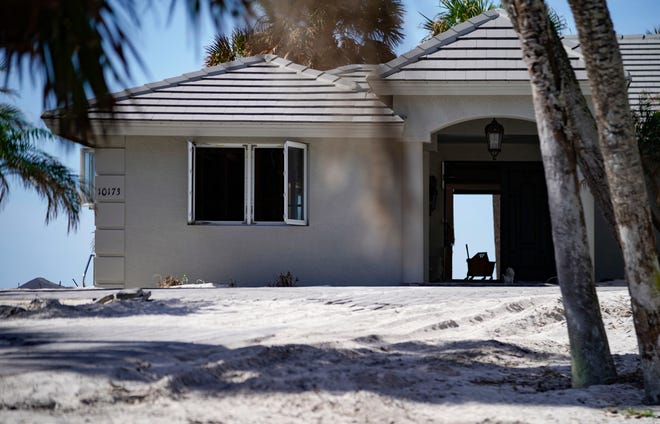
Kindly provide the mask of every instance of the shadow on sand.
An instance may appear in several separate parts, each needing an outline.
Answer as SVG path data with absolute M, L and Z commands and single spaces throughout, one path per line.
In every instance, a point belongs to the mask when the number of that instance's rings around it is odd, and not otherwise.
M 641 381 L 636 373 L 628 373 L 617 383 L 630 385 L 626 391 L 633 397 L 629 400 L 607 395 L 608 389 L 603 387 L 594 395 L 587 391 L 570 389 L 570 372 L 569 367 L 548 365 L 553 361 L 568 363 L 569 359 L 494 340 L 471 340 L 434 344 L 412 342 L 393 344 L 385 342 L 376 335 L 355 339 L 355 349 L 339 349 L 329 345 L 292 344 L 269 346 L 257 344 L 232 350 L 220 345 L 173 342 L 125 341 L 64 341 L 55 333 L 29 333 L 16 330 L 0 332 L 0 369 L 11 370 L 11 374 L 38 370 L 56 373 L 63 370 L 107 379 L 115 386 L 140 384 L 160 396 L 177 396 L 183 393 L 195 392 L 212 396 L 242 393 L 287 393 L 322 392 L 341 393 L 367 391 L 380 395 L 418 402 L 442 404 L 476 402 L 548 405 L 577 405 L 599 408 L 642 399 Z M 631 355 L 615 357 L 619 364 L 636 364 L 638 360 Z

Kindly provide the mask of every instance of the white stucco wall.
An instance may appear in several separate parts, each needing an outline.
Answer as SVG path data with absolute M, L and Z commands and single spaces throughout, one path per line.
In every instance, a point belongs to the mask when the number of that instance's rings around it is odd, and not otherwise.
M 434 133 L 441 129 L 454 124 L 481 118 L 494 117 L 521 119 L 535 122 L 534 111 L 530 96 L 424 96 L 419 95 L 415 96 L 394 96 L 393 108 L 397 114 L 407 117 L 402 138 L 407 141 L 417 141 L 432 142 L 431 138 Z
M 300 284 L 395 284 L 403 281 L 402 253 L 402 188 L 401 181 L 403 144 L 398 142 L 333 139 L 298 140 L 309 144 L 309 226 L 187 225 L 187 139 L 179 137 L 125 137 L 125 222 L 123 242 L 125 246 L 124 268 L 126 287 L 153 286 L 160 277 L 187 275 L 191 282 L 200 279 L 221 283 L 232 280 L 241 285 L 262 285 L 273 281 L 278 274 L 289 271 L 300 279 Z M 284 139 L 254 140 L 199 139 L 195 141 L 252 143 L 259 142 L 284 142 Z

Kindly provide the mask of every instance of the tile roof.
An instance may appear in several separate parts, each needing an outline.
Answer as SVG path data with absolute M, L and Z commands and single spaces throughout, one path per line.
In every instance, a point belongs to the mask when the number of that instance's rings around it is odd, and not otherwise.
M 374 64 L 352 64 L 326 71 L 329 73 L 336 75 L 345 79 L 350 79 L 359 85 L 363 89 L 370 89 L 366 77 L 378 69 L 378 65 Z
M 529 81 L 526 65 L 522 59 L 519 39 L 505 11 L 497 8 L 486 12 L 459 25 L 437 36 L 395 59 L 378 67 L 376 76 L 386 81 Z M 646 94 L 650 96 L 655 107 L 660 110 L 660 35 L 619 35 L 619 44 L 625 69 L 630 77 L 629 98 L 632 107 L 637 107 L 641 96 Z M 578 80 L 587 80 L 586 70 L 581 55 L 577 35 L 563 36 L 563 42 L 566 47 Z
M 379 67 L 377 75 L 387 81 L 528 81 L 529 77 L 526 66 L 522 59 L 519 38 L 504 10 L 494 9 L 468 20 L 429 40 L 407 53 Z M 569 51 L 569 58 L 575 70 L 578 80 L 586 80 L 586 72 L 579 54 Z
M 337 123 L 365 122 L 370 123 L 400 123 L 404 121 L 360 83 L 355 81 L 362 78 L 359 74 L 346 70 L 335 73 L 314 70 L 273 55 L 258 55 L 223 64 L 155 83 L 148 84 L 115 94 L 117 101 L 114 115 L 92 108 L 89 116 L 94 120 L 218 122 Z
M 639 107 L 640 97 L 647 95 L 651 97 L 653 106 L 660 111 L 660 35 L 650 35 L 618 35 L 618 40 L 624 67 L 630 79 L 630 85 L 628 89 L 630 103 L 632 108 Z M 571 47 L 574 51 L 579 52 L 580 48 L 577 36 L 565 36 L 565 44 Z
M 444 84 L 500 81 L 521 83 L 529 80 L 518 38 L 506 13 L 500 9 L 494 9 L 460 24 L 387 63 L 379 65 L 349 65 L 327 71 L 318 71 L 273 55 L 257 55 L 116 93 L 117 104 L 114 115 L 93 108 L 89 111 L 91 119 L 101 121 L 149 122 L 228 123 L 272 123 L 277 124 L 300 123 L 310 124 L 325 123 L 401 124 L 404 120 L 397 115 L 371 90 L 369 83 L 389 83 L 440 82 Z M 660 108 L 660 41 L 660 35 L 626 35 L 619 38 L 624 64 L 632 79 L 629 91 L 632 107 L 638 106 L 640 94 L 647 93 L 656 96 L 656 107 Z M 565 36 L 563 40 L 578 79 L 584 82 L 587 78 L 576 36 Z M 44 113 L 44 118 L 56 118 L 57 111 Z

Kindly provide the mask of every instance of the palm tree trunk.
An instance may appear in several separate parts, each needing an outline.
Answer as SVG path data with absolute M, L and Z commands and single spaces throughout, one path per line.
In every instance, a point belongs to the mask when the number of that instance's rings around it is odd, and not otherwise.
M 655 253 L 655 242 L 645 186 L 641 161 L 634 133 L 620 52 L 605 0 L 568 0 L 574 16 L 589 77 L 599 134 L 600 147 L 603 154 L 620 241 L 625 263 L 625 274 L 631 296 L 634 322 L 638 340 L 641 364 L 647 398 L 652 404 L 660 404 L 660 271 Z
M 575 140 L 579 133 L 572 128 L 573 123 L 567 112 L 566 74 L 573 75 L 569 62 L 553 27 L 548 18 L 547 9 L 543 0 L 530 1 L 504 0 L 505 5 L 520 39 L 524 58 L 530 74 L 535 112 L 546 179 L 558 276 L 566 316 L 572 360 L 572 383 L 575 388 L 610 382 L 616 374 L 600 312 L 594 281 L 592 263 L 588 244 L 583 210 L 579 194 Z M 562 66 L 569 69 L 560 70 Z

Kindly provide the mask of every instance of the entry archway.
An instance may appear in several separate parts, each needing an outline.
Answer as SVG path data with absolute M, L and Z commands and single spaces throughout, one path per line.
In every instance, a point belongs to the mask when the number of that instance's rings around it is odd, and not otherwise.
M 451 261 L 455 251 L 465 257 L 465 244 L 458 245 L 454 236 L 454 220 L 453 199 L 455 195 L 472 194 L 487 194 L 502 207 L 494 207 L 486 219 L 493 219 L 495 252 L 489 260 L 497 262 L 495 279 L 499 279 L 506 268 L 514 269 L 516 281 L 542 281 L 556 274 L 555 268 L 546 190 L 535 123 L 524 120 L 493 116 L 506 128 L 502 151 L 495 162 L 486 149 L 484 127 L 494 117 L 489 117 L 463 121 L 442 129 L 433 135 L 435 151 L 429 153 L 429 175 L 441 182 L 441 203 L 429 221 L 429 276 L 432 281 L 447 281 L 466 277 L 453 274 Z M 479 243 L 470 243 L 473 254 L 480 250 Z

